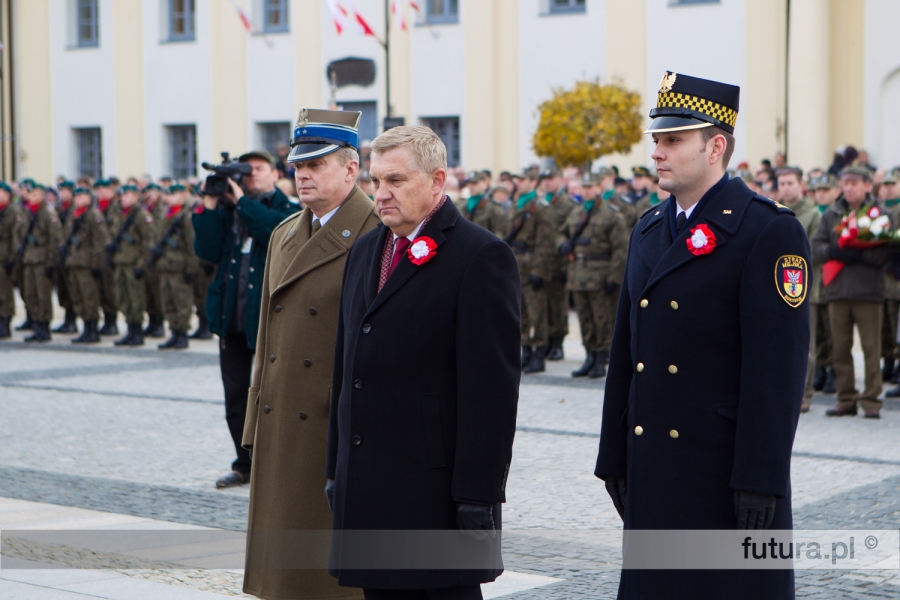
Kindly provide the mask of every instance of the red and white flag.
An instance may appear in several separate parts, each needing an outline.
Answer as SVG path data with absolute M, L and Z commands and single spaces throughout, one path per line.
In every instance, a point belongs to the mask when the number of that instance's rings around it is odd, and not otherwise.
M 239 19 L 241 20 L 243 26 L 247 33 L 252 33 L 252 26 L 251 22 L 249 18 L 242 8 L 235 0 L 231 0 L 231 2 L 238 14 Z
M 343 6 L 335 0 L 325 0 L 326 5 L 330 13 L 338 35 L 348 30 L 358 35 L 375 37 L 376 34 L 367 21 L 351 2 L 346 2 L 347 6 Z
M 407 24 L 402 11 L 401 0 L 392 0 L 391 10 L 393 14 L 395 19 L 395 23 L 396 27 L 403 31 L 407 31 Z
M 347 0 L 348 9 L 345 14 L 354 27 L 351 27 L 357 35 L 377 37 L 373 29 L 360 12 L 349 0 Z

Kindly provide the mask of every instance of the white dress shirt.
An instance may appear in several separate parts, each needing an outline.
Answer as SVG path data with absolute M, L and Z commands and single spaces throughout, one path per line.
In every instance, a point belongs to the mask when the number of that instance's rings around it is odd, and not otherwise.
M 317 217 L 314 215 L 312 221 L 313 227 L 318 220 L 323 228 L 339 209 L 340 205 L 332 210 L 321 217 Z

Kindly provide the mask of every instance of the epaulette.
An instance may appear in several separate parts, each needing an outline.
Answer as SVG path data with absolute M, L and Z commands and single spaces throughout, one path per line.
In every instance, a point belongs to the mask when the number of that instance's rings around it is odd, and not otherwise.
M 794 211 L 788 207 L 778 202 L 773 200 L 757 194 L 752 198 L 774 208 L 777 212 L 785 214 L 789 214 L 795 216 Z
M 282 226 L 294 219 L 300 217 L 303 213 L 304 208 L 297 212 L 290 215 L 281 222 L 275 227 L 275 230 L 279 229 Z
M 643 213 L 641 215 L 638 220 L 641 220 L 651 213 L 652 212 L 659 210 L 658 207 L 659 205 L 655 206 L 652 206 L 649 208 Z

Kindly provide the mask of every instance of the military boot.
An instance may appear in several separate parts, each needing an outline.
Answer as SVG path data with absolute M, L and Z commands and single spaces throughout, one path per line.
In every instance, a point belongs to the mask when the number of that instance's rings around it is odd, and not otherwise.
M 127 326 L 127 333 L 121 338 L 115 341 L 114 344 L 116 346 L 129 346 L 134 334 L 134 329 L 130 322 Z
M 813 389 L 816 391 L 823 391 L 825 384 L 827 374 L 825 367 L 816 367 L 814 372 L 813 383 Z
M 547 348 L 546 346 L 540 346 L 533 349 L 529 364 L 523 369 L 523 373 L 529 374 L 543 372 L 545 371 L 545 364 L 544 359 Z
M 826 394 L 836 394 L 836 378 L 835 373 L 833 368 L 829 367 L 827 370 L 825 384 L 824 384 L 822 392 Z
M 99 335 L 97 329 L 97 320 L 88 320 L 84 322 L 82 334 L 70 341 L 74 344 L 89 343 L 96 343 L 100 341 Z
M 154 338 L 161 338 L 165 336 L 165 333 L 163 325 L 163 318 L 159 315 L 150 315 L 147 327 L 143 330 L 143 334 L 147 337 Z
M 593 351 L 587 351 L 585 361 L 580 368 L 570 373 L 573 378 L 583 377 L 587 376 L 597 361 L 597 352 Z
M 605 350 L 597 351 L 597 361 L 603 364 L 609 364 L 609 351 Z
M 588 374 L 588 379 L 594 379 L 606 377 L 607 372 L 605 364 L 601 361 L 598 360 L 594 365 Z
M 142 329 L 142 324 L 139 322 L 135 323 L 129 324 L 129 328 L 131 331 L 131 337 L 127 345 L 131 347 L 142 346 L 144 345 L 144 337 Z
M 31 315 L 30 311 L 26 310 L 26 321 L 21 324 L 15 328 L 15 331 L 31 331 L 33 328 L 34 322 Z
M 522 368 L 524 369 L 531 361 L 533 351 L 532 350 L 531 346 L 523 345 L 522 348 Z
M 212 339 L 212 334 L 209 329 L 207 317 L 202 316 L 197 319 L 199 319 L 198 328 L 194 333 L 190 335 L 190 339 L 196 339 L 205 340 Z
M 546 359 L 550 361 L 560 361 L 564 359 L 564 353 L 562 345 L 564 339 L 560 338 L 551 338 L 548 353 Z
M 11 337 L 10 324 L 12 316 L 6 317 L 0 317 L 0 339 L 6 339 Z
M 187 349 L 189 346 L 188 336 L 186 331 L 180 331 L 176 333 L 176 341 L 172 348 L 173 350 Z
M 112 312 L 104 312 L 104 325 L 99 331 L 99 335 L 116 335 L 119 333 L 116 321 L 116 313 Z
M 49 326 L 49 322 L 42 322 L 35 321 L 33 324 L 33 331 L 32 335 L 28 336 L 23 340 L 26 342 L 46 342 L 52 339 Z
M 66 334 L 77 333 L 76 318 L 75 312 L 71 309 L 67 309 L 65 313 L 65 320 L 63 324 L 52 330 L 53 333 L 61 333 Z
M 892 358 L 885 358 L 883 367 L 882 372 L 882 381 L 890 381 L 894 375 L 895 369 L 896 360 Z

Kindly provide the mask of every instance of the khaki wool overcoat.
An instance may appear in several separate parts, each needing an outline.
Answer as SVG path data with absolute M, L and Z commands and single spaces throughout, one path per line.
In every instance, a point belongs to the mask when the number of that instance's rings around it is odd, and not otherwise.
M 244 592 L 266 599 L 334 599 L 363 598 L 360 589 L 342 587 L 324 570 L 300 570 L 287 568 L 285 562 L 302 555 L 290 546 L 298 543 L 297 534 L 284 532 L 313 531 L 330 532 L 333 518 L 324 494 L 327 438 L 333 358 L 344 265 L 349 250 L 356 240 L 378 224 L 373 202 L 356 186 L 331 219 L 311 237 L 312 212 L 307 209 L 285 220 L 274 231 L 270 239 L 263 285 L 255 364 L 242 443 L 253 452 Z M 320 564 L 326 564 L 330 534 L 317 536 L 324 542 Z M 300 543 L 308 553 L 310 546 L 300 534 Z

